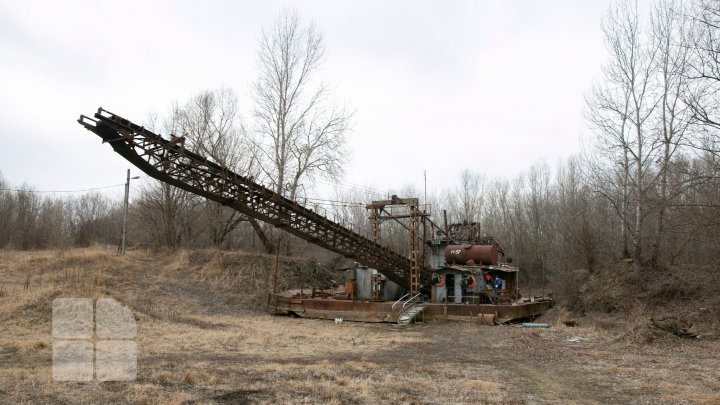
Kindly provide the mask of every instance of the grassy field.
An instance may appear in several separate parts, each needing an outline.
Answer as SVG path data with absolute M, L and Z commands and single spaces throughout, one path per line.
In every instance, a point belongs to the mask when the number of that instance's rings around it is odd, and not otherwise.
M 267 314 L 258 307 L 271 279 L 272 259 L 262 255 L 226 254 L 211 251 L 156 254 L 144 251 L 130 251 L 126 257 L 116 257 L 111 250 L 96 248 L 84 250 L 29 252 L 0 252 L 0 403 L 117 403 L 146 404 L 315 403 L 483 403 L 500 404 L 577 403 L 720 403 L 720 343 L 710 330 L 701 330 L 706 336 L 695 341 L 651 333 L 639 313 L 579 318 L 577 328 L 561 326 L 570 315 L 557 307 L 540 320 L 553 324 L 550 329 L 524 329 L 518 326 L 483 327 L 460 323 L 427 323 L 401 329 L 389 324 L 370 324 L 300 319 Z M 132 310 L 138 323 L 138 378 L 131 382 L 55 382 L 52 378 L 52 300 L 58 297 L 113 297 Z M 286 273 L 299 265 L 284 263 Z

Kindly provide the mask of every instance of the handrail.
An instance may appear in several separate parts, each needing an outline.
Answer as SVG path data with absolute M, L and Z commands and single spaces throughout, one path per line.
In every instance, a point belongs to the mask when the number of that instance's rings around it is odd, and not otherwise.
M 422 295 L 423 294 L 419 293 L 409 299 L 403 304 L 403 308 L 405 308 L 406 305 L 411 303 L 413 304 L 420 300 L 418 300 L 418 298 L 422 299 Z
M 395 306 L 408 296 L 411 294 L 409 293 L 407 293 L 404 295 L 399 299 L 392 305 L 391 310 L 394 310 Z
M 422 300 L 422 294 L 418 293 L 404 301 L 403 305 L 400 310 L 398 314 L 398 323 L 403 324 L 407 324 L 413 320 L 418 314 L 424 311 L 426 304 Z M 406 294 L 403 298 L 409 295 L 410 294 Z M 409 306 L 406 308 L 407 304 Z

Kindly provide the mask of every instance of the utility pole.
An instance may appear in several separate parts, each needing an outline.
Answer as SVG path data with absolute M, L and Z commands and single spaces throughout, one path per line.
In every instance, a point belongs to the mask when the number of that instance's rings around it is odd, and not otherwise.
M 126 243 L 127 223 L 127 219 L 129 204 L 129 189 L 131 177 L 130 176 L 130 168 L 127 171 L 127 178 L 125 186 L 124 206 L 123 211 L 123 222 L 122 229 L 121 244 L 120 248 L 119 255 L 124 255 L 126 251 Z M 131 178 L 134 179 L 140 179 L 139 175 Z
M 424 172 L 424 211 L 427 211 L 427 172 L 425 169 Z

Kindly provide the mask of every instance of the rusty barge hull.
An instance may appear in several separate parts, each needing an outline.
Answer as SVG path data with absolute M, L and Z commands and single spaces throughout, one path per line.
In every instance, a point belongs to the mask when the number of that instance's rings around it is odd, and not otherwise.
M 341 318 L 345 321 L 372 322 L 397 322 L 398 313 L 397 308 L 393 308 L 394 302 L 384 301 L 342 300 L 330 298 L 310 298 L 290 297 L 279 294 L 272 293 L 268 295 L 267 308 L 276 312 L 292 314 L 305 318 L 320 319 L 332 319 Z M 499 323 L 503 323 L 538 316 L 549 309 L 554 305 L 554 301 L 548 297 L 534 302 L 525 302 L 513 304 L 450 304 L 430 303 L 425 307 L 421 320 L 426 321 L 440 321 L 445 320 L 475 322 L 481 323 L 483 319 L 493 318 Z

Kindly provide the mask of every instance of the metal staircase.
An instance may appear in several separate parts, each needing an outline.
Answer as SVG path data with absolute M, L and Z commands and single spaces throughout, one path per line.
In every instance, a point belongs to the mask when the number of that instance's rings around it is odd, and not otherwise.
M 321 215 L 282 196 L 244 176 L 235 173 L 223 166 L 185 148 L 184 137 L 174 137 L 168 140 L 126 119 L 99 108 L 93 118 L 81 115 L 77 122 L 110 144 L 115 151 L 151 177 L 235 209 L 249 216 L 271 224 L 303 239 L 377 270 L 389 279 L 402 286 L 415 287 L 417 278 L 411 278 L 411 269 L 418 266 L 407 258 L 374 241 L 364 237 Z
M 393 311 L 397 311 L 398 324 L 403 325 L 409 325 L 417 316 L 423 312 L 427 305 L 423 300 L 423 296 L 419 293 L 411 296 L 409 292 L 408 294 L 406 294 L 393 304 L 392 309 Z

